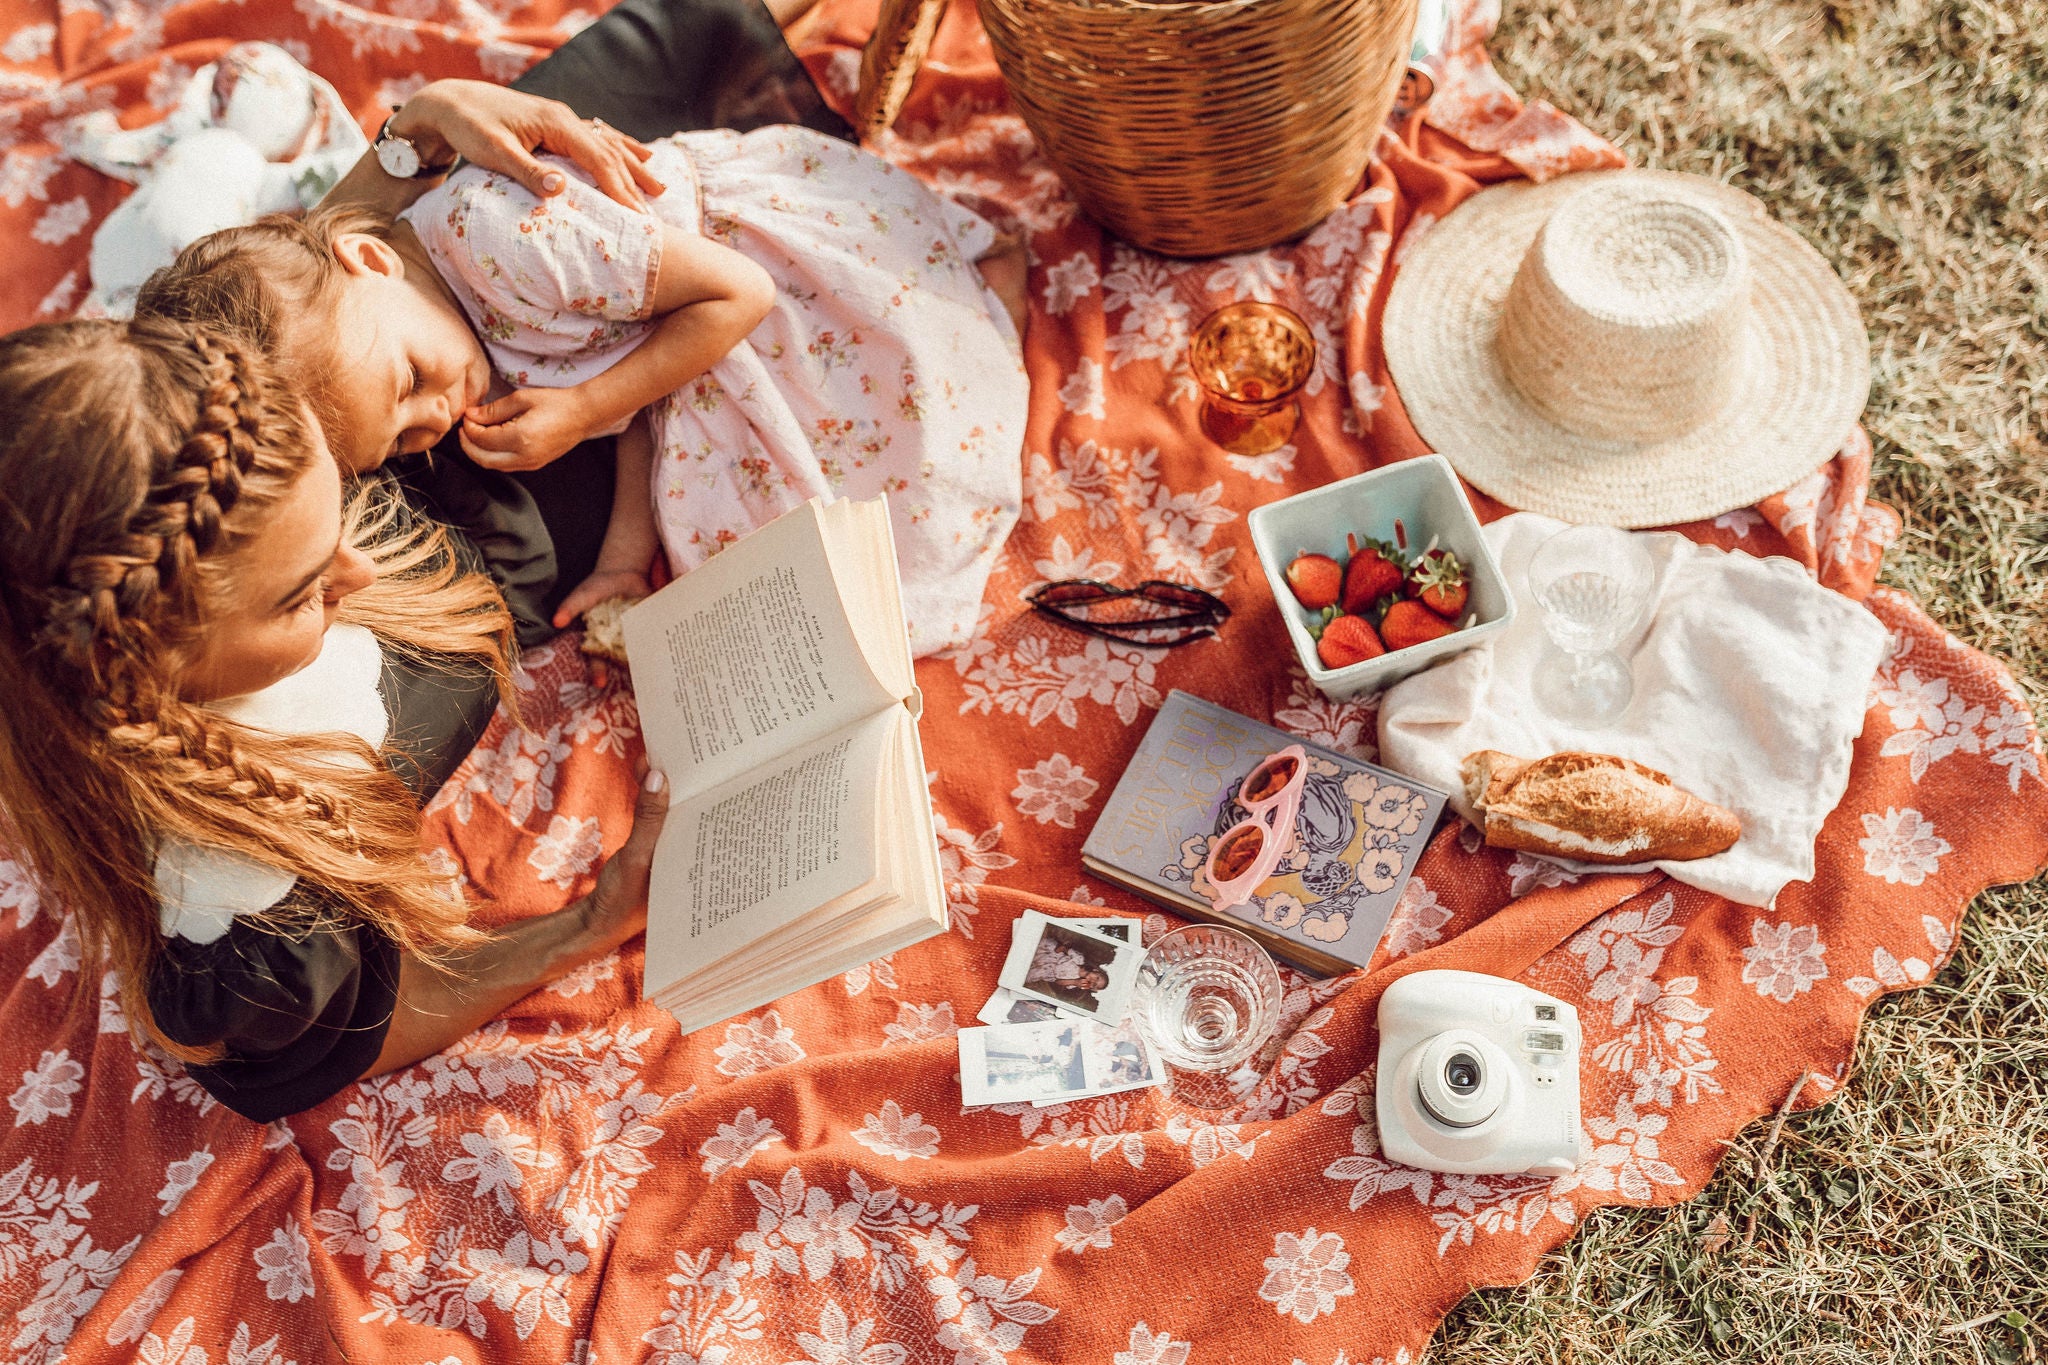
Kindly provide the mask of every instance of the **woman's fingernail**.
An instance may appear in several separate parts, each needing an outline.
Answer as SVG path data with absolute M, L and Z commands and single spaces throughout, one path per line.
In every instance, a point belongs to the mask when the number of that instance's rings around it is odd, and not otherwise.
M 543 176 L 542 182 L 543 188 L 548 194 L 559 193 L 565 187 L 565 178 L 559 172 L 550 172 Z
M 658 770 L 650 770 L 643 782 L 643 789 L 650 794 L 658 794 L 665 790 L 667 784 L 665 774 Z

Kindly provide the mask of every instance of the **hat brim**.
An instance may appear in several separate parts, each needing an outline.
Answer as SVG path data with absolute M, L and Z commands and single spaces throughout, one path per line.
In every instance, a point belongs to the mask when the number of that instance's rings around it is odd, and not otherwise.
M 1797 234 L 1770 218 L 1758 200 L 1728 185 L 1670 171 L 1587 171 L 1537 185 L 1517 181 L 1484 189 L 1428 231 L 1400 261 L 1382 324 L 1383 344 L 1395 386 L 1418 433 L 1476 487 L 1508 505 L 1572 521 L 1640 527 L 1700 520 L 1746 506 L 1791 486 L 1834 455 L 1846 442 L 1867 401 L 1870 379 L 1867 339 L 1854 300 L 1827 262 Z M 1725 214 L 1748 247 L 1752 284 L 1749 346 L 1734 392 L 1714 417 L 1676 438 L 1636 442 L 1584 436 L 1558 425 L 1522 396 L 1508 378 L 1494 348 L 1509 287 L 1543 221 L 1591 175 L 1623 175 L 1669 183 L 1675 193 L 1703 198 Z

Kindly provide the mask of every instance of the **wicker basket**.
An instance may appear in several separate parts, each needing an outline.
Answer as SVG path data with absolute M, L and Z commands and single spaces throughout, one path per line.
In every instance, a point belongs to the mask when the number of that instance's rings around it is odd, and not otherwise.
M 1404 74 L 1417 0 L 982 0 L 979 12 L 1016 108 L 1088 214 L 1131 243 L 1171 256 L 1208 256 L 1257 248 L 1295 236 L 1319 222 L 1357 186 Z

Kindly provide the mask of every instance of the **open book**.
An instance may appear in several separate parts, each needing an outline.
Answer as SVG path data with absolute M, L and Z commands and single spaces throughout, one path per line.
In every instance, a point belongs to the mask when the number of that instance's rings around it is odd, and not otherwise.
M 671 809 L 653 861 L 643 995 L 674 1013 L 687 1034 L 943 931 L 948 921 L 917 721 L 919 711 L 886 502 L 807 503 L 742 539 L 626 612 L 623 626 L 649 758 L 671 781 Z

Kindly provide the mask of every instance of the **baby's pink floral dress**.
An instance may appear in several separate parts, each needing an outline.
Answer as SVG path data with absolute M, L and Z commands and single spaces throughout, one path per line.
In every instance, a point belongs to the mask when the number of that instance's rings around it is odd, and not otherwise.
M 1013 324 L 972 263 L 994 240 L 987 222 L 937 196 L 912 176 L 851 145 L 799 127 L 772 127 L 745 134 L 724 130 L 687 133 L 655 143 L 650 169 L 669 188 L 650 202 L 660 220 L 730 245 L 767 269 L 777 285 L 777 304 L 751 336 L 702 376 L 647 409 L 657 451 L 653 493 L 670 567 L 686 573 L 721 547 L 812 497 L 888 497 L 914 651 L 921 656 L 967 640 L 992 566 L 1018 515 L 1028 386 Z M 499 174 L 465 167 L 405 213 L 484 343 L 501 380 L 512 386 L 569 387 L 605 370 L 645 339 L 662 244 L 657 220 L 604 197 L 572 163 L 557 162 L 571 179 L 563 195 L 543 201 Z

